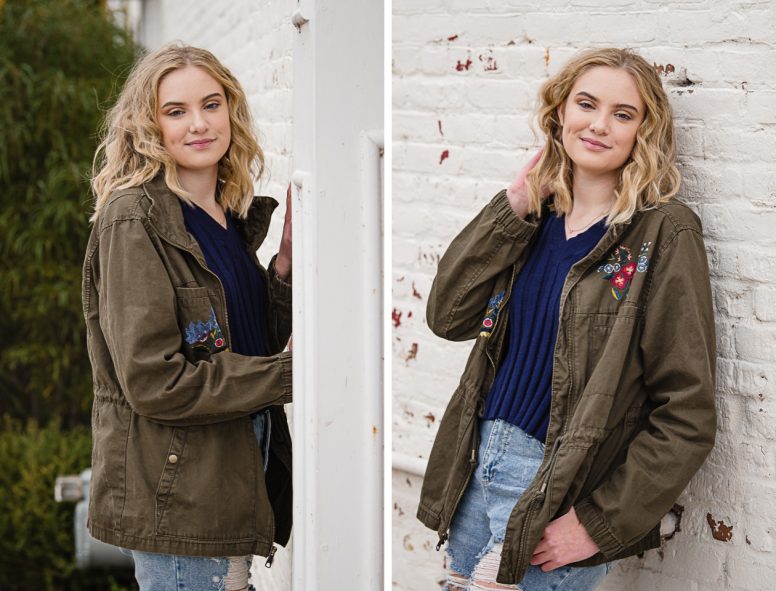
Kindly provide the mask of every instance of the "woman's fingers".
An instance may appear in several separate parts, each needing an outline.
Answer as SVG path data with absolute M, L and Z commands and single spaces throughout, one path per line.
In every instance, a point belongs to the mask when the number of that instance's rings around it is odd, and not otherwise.
M 276 261 L 276 271 L 279 277 L 284 280 L 290 275 L 292 260 L 292 215 L 291 192 L 291 184 L 289 183 L 286 196 L 286 210 L 284 218 L 284 224 L 280 246 Z
M 528 212 L 528 191 L 526 185 L 525 180 L 529 172 L 535 167 L 542 155 L 544 148 L 540 148 L 533 156 L 518 172 L 515 179 L 507 190 L 507 197 L 513 210 L 519 217 L 524 218 Z
M 538 150 L 530 160 L 524 165 L 519 174 L 524 182 L 525 179 L 528 173 L 536 166 L 542 155 L 544 150 L 544 146 Z

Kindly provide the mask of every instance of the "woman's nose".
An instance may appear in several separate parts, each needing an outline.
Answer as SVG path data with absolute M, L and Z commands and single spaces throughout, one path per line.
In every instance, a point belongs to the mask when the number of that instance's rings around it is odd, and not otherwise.
M 608 124 L 605 117 L 603 112 L 592 119 L 589 126 L 590 130 L 594 133 L 601 135 L 605 135 L 608 131 Z
M 202 113 L 195 112 L 192 117 L 190 124 L 190 131 L 193 133 L 202 132 L 207 129 L 207 125 L 205 117 Z

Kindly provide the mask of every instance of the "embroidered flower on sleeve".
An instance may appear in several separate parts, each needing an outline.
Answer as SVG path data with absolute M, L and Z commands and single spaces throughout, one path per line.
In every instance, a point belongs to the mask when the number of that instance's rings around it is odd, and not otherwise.
M 193 349 L 203 351 L 209 353 L 214 353 L 221 349 L 225 348 L 225 341 L 220 327 L 217 321 L 213 307 L 211 305 L 209 321 L 205 322 L 198 320 L 196 323 L 191 321 L 185 331 L 185 340 Z
M 632 253 L 628 247 L 621 245 L 616 248 L 610 256 L 609 261 L 605 264 L 598 267 L 597 271 L 605 273 L 604 279 L 610 281 L 612 296 L 619 301 L 625 297 L 628 291 L 633 278 L 637 272 L 641 273 L 646 272 L 648 265 L 648 260 L 647 255 L 651 242 L 643 242 L 637 261 L 633 261 Z
M 503 290 L 489 299 L 485 317 L 482 322 L 480 336 L 489 336 L 493 329 L 499 311 L 503 302 L 505 295 L 505 291 Z

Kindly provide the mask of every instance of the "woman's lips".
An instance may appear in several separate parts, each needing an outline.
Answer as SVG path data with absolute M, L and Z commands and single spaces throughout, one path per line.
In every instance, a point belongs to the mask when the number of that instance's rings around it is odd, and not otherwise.
M 199 140 L 192 142 L 188 143 L 187 145 L 195 149 L 205 149 L 210 145 L 216 140 L 210 139 L 206 140 Z
M 593 151 L 603 151 L 609 149 L 609 147 L 602 144 L 596 142 L 587 138 L 580 138 L 586 147 L 587 148 Z

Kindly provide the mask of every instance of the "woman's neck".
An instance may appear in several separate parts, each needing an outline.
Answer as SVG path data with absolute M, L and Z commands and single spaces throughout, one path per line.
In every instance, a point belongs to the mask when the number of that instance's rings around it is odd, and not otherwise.
M 599 212 L 605 211 L 615 203 L 615 192 L 617 181 L 616 175 L 591 175 L 574 171 L 572 191 L 573 197 L 573 209 L 569 217 L 584 217 Z
M 217 180 L 217 166 L 210 169 L 200 170 L 178 169 L 178 178 L 181 185 L 191 196 L 192 200 L 198 205 L 206 209 L 216 204 L 215 196 Z

